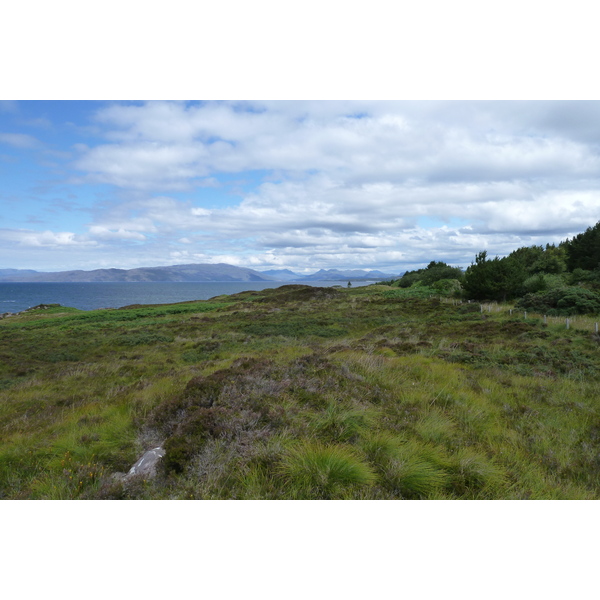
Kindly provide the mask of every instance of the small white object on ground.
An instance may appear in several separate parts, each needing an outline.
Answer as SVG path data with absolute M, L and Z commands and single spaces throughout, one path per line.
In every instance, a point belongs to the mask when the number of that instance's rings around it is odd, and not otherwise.
M 148 451 L 133 465 L 125 477 L 126 480 L 134 476 L 142 476 L 151 477 L 155 475 L 157 462 L 165 455 L 165 450 L 159 446 Z

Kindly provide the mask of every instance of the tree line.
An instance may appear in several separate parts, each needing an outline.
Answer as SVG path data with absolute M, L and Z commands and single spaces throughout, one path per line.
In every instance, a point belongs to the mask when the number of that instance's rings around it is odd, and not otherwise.
M 551 315 L 562 315 L 592 313 L 600 313 L 600 220 L 596 225 L 579 234 L 556 245 L 521 247 L 505 257 L 490 258 L 485 250 L 478 253 L 473 263 L 464 271 L 440 261 L 432 261 L 426 268 L 407 272 L 399 279 L 387 283 L 402 288 L 426 286 L 441 294 L 481 301 L 506 301 L 517 300 L 517 306 Z

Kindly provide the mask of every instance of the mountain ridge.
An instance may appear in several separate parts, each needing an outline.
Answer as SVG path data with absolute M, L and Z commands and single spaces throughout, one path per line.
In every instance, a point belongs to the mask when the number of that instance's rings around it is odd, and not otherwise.
M 171 282 L 258 281 L 278 281 L 273 278 L 251 269 L 230 265 L 223 263 L 216 264 L 188 264 L 153 267 L 145 267 L 130 269 L 97 269 L 89 271 L 75 270 L 50 273 L 37 272 L 28 274 L 8 275 L 0 275 L 0 281 L 10 282 Z
M 322 269 L 311 275 L 306 276 L 300 275 L 288 269 L 272 270 L 261 272 L 249 268 L 232 266 L 226 263 L 192 263 L 175 265 L 152 267 L 140 267 L 132 269 L 120 269 L 114 268 L 86 270 L 72 270 L 56 272 L 45 272 L 30 270 L 8 269 L 0 269 L 0 282 L 145 282 L 216 282 L 235 281 L 239 282 L 250 281 L 304 281 L 362 279 L 385 279 L 393 276 L 378 271 Z
M 394 276 L 377 270 L 367 271 L 355 269 L 353 270 L 321 269 L 314 274 L 307 276 L 303 276 L 299 281 L 335 280 L 360 279 L 386 279 Z

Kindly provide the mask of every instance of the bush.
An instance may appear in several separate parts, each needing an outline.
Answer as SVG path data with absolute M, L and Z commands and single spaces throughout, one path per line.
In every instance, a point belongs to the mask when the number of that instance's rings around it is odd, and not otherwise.
M 595 291 L 600 289 L 600 266 L 594 270 L 586 270 L 579 268 L 575 269 L 568 277 L 570 285 L 582 286 Z
M 430 286 L 439 281 L 446 280 L 462 280 L 464 275 L 461 269 L 457 267 L 452 267 L 443 262 L 439 262 L 431 261 L 426 269 L 421 269 L 414 271 L 407 271 L 398 282 L 398 287 L 407 288 L 418 282 L 425 286 Z
M 459 280 L 455 279 L 442 279 L 433 283 L 432 287 L 438 294 L 451 296 L 457 298 L 461 296 L 463 288 Z
M 141 333 L 136 333 L 123 335 L 118 339 L 118 343 L 125 346 L 129 346 L 148 345 L 158 343 L 160 342 L 167 343 L 173 342 L 174 337 L 150 332 L 145 332 Z
M 594 292 L 581 287 L 564 287 L 541 292 L 528 294 L 519 300 L 515 306 L 519 308 L 553 316 L 568 316 L 576 314 L 600 314 L 600 294 Z
M 525 280 L 523 284 L 523 293 L 535 293 L 565 287 L 565 280 L 562 276 L 549 274 L 538 273 L 538 274 L 532 276 Z
M 199 408 L 186 417 L 178 426 L 174 434 L 167 438 L 164 445 L 165 453 L 160 465 L 166 475 L 183 473 L 187 465 L 194 455 L 198 454 L 208 440 L 218 438 L 224 434 L 227 427 L 227 423 L 231 418 L 231 413 L 226 409 Z

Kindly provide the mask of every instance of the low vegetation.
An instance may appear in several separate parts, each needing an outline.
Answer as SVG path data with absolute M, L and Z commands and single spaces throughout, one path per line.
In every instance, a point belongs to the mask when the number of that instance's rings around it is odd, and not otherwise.
M 595 331 L 596 316 L 574 318 L 568 329 L 559 311 L 553 321 L 536 312 L 541 304 L 481 304 L 459 299 L 455 284 L 434 285 L 451 279 L 440 263 L 433 265 L 443 278 L 404 287 L 393 284 L 340 289 L 291 285 L 197 302 L 84 312 L 55 305 L 0 320 L 0 497 L 7 499 L 591 499 L 600 498 L 600 338 Z M 158 445 L 166 450 L 155 477 L 122 478 L 143 452 Z M 560 309 L 560 300 L 549 295 L 547 307 Z M 582 293 L 569 306 L 591 301 Z

